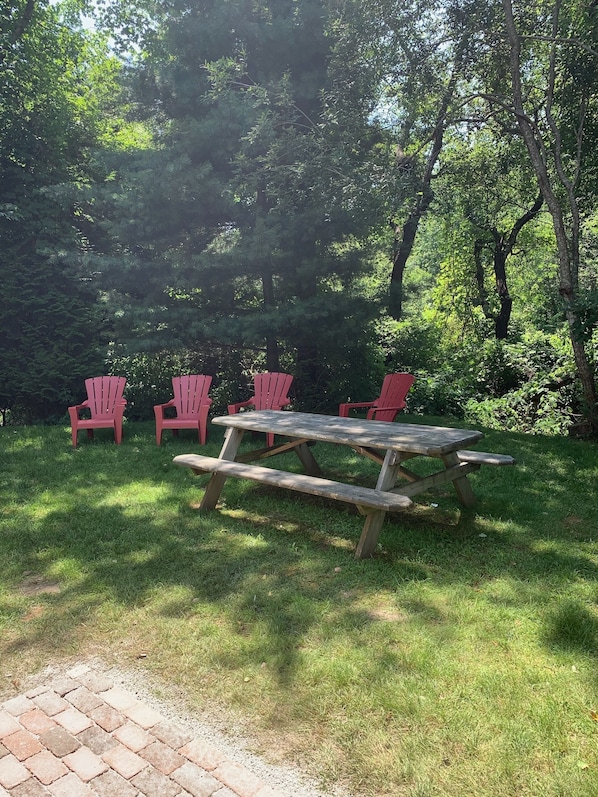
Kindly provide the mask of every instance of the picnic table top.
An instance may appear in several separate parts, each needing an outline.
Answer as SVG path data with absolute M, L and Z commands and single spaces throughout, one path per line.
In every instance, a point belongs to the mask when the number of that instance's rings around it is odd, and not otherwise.
M 436 457 L 467 447 L 483 438 L 483 433 L 476 430 L 467 430 L 456 428 L 389 422 L 289 411 L 258 410 L 213 418 L 213 423 L 238 429 L 273 433 L 297 438 L 405 452 L 412 454 Z

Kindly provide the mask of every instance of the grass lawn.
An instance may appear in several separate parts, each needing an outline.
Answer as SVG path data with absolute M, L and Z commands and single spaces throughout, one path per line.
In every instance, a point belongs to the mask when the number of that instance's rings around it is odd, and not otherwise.
M 20 679 L 47 664 L 100 655 L 110 664 L 143 666 L 166 687 L 171 682 L 188 695 L 188 707 L 205 717 L 218 710 L 260 739 L 263 753 L 299 763 L 326 783 L 344 783 L 359 796 L 594 797 L 598 792 L 598 537 L 598 446 L 580 441 L 488 431 L 479 448 L 515 455 L 516 468 L 484 468 L 469 477 L 478 500 L 474 509 L 462 509 L 451 486 L 418 497 L 416 509 L 386 519 L 375 558 L 358 562 L 352 556 L 364 522 L 353 507 L 233 479 L 226 482 L 219 510 L 201 515 L 196 509 L 207 479 L 171 465 L 175 454 L 193 452 L 218 455 L 223 431 L 214 426 L 203 450 L 189 431 L 156 446 L 153 424 L 126 424 L 123 445 L 117 447 L 104 429 L 73 451 L 68 427 L 0 428 L 0 697 L 12 696 Z M 373 486 L 376 465 L 345 448 L 317 444 L 313 450 L 326 475 Z M 288 454 L 285 467 L 300 470 L 297 458 Z

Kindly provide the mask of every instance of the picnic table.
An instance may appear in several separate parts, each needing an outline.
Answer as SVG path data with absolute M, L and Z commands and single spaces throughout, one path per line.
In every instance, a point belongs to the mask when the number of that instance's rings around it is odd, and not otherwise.
M 214 509 L 226 480 L 230 476 L 253 480 L 305 493 L 322 496 L 354 504 L 366 518 L 355 555 L 357 559 L 372 556 L 387 512 L 408 509 L 412 504 L 412 497 L 432 488 L 452 483 L 463 506 L 471 506 L 475 500 L 467 475 L 485 465 L 513 465 L 515 460 L 510 456 L 466 449 L 483 438 L 482 431 L 403 423 L 395 423 L 298 412 L 263 410 L 213 418 L 213 424 L 228 426 L 219 458 L 193 454 L 185 454 L 174 457 L 174 464 L 190 468 L 197 473 L 212 473 L 200 506 L 204 510 Z M 348 446 L 381 465 L 375 489 L 352 484 L 325 479 L 312 451 L 314 440 Z M 293 450 L 301 462 L 305 473 L 296 473 L 250 464 Z M 241 442 L 246 431 L 278 435 L 285 439 L 265 448 L 239 453 Z M 432 475 L 421 476 L 408 469 L 404 463 L 417 456 L 438 460 L 439 468 Z M 397 486 L 399 476 L 404 480 Z

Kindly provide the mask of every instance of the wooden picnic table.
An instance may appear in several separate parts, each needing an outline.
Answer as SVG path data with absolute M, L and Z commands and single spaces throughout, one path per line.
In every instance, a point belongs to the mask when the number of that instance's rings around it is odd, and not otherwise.
M 265 410 L 248 412 L 213 418 L 213 424 L 228 426 L 219 458 L 192 454 L 179 455 L 173 459 L 175 464 L 191 468 L 196 473 L 212 473 L 200 506 L 204 510 L 215 508 L 225 481 L 230 476 L 255 480 L 298 491 L 327 497 L 355 504 L 366 518 L 355 556 L 360 559 L 372 555 L 387 511 L 406 509 L 412 505 L 411 498 L 431 488 L 449 483 L 453 484 L 460 502 L 467 507 L 474 503 L 474 494 L 466 476 L 484 464 L 505 465 L 514 464 L 513 458 L 505 455 L 463 450 L 482 439 L 483 434 L 475 430 L 401 423 L 393 423 L 298 412 Z M 324 479 L 311 450 L 313 441 L 346 445 L 378 463 L 381 469 L 374 489 Z M 282 471 L 249 463 L 268 458 L 289 451 L 295 451 L 303 466 L 305 474 Z M 285 438 L 271 446 L 239 454 L 239 447 L 246 431 L 272 433 Z M 405 467 L 405 462 L 418 455 L 439 460 L 441 467 L 431 475 L 419 476 Z M 395 484 L 400 476 L 407 483 Z

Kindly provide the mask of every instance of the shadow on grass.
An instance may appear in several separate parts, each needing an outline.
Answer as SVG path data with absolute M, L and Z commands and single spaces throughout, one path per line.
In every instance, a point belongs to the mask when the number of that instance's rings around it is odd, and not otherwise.
M 363 521 L 353 508 L 235 480 L 226 483 L 221 510 L 203 515 L 194 510 L 207 480 L 172 466 L 173 455 L 199 449 L 195 438 L 183 434 L 159 448 L 153 443 L 153 424 L 128 426 L 123 446 L 116 447 L 98 433 L 94 442 L 72 450 L 62 429 L 3 430 L 7 489 L 3 492 L 0 543 L 6 585 L 17 595 L 19 581 L 26 570 L 63 578 L 67 585 L 59 595 L 43 596 L 49 612 L 22 625 L 19 633 L 2 644 L 7 655 L 42 641 L 51 644 L 53 628 L 60 628 L 62 649 L 82 625 L 107 602 L 130 609 L 148 604 L 157 588 L 183 591 L 184 596 L 171 598 L 157 609 L 163 618 L 194 620 L 197 602 L 220 607 L 240 645 L 219 653 L 218 665 L 232 670 L 248 660 L 271 659 L 281 685 L 291 685 L 308 635 L 318 625 L 336 641 L 342 635 L 358 647 L 362 628 L 381 622 L 370 604 L 379 593 L 394 595 L 399 609 L 428 624 L 429 635 L 443 645 L 452 631 L 454 607 L 411 595 L 405 588 L 418 583 L 475 590 L 506 576 L 513 583 L 510 594 L 490 595 L 484 599 L 515 607 L 520 600 L 543 607 L 546 583 L 564 586 L 580 578 L 595 582 L 598 572 L 593 554 L 584 544 L 592 539 L 592 491 L 596 486 L 595 446 L 567 440 L 488 432 L 485 448 L 515 455 L 517 468 L 484 468 L 470 478 L 479 501 L 473 510 L 462 510 L 450 488 L 422 497 L 416 512 L 392 517 L 385 524 L 375 558 L 360 562 L 352 559 Z M 598 621 L 576 603 L 566 605 L 550 618 L 543 637 L 548 646 L 576 647 L 592 655 L 598 650 Z M 366 482 L 375 476 L 375 466 L 340 447 L 318 445 L 314 450 L 325 472 L 349 470 Z M 388 665 L 388 649 L 372 655 L 365 666 L 370 674 Z M 22 614 L 12 598 L 0 606 L 0 614 L 9 618 Z M 216 455 L 223 436 L 214 430 L 204 453 Z
M 567 599 L 561 606 L 557 607 L 549 618 L 545 632 L 545 640 L 548 645 L 572 652 L 588 654 L 594 656 L 598 653 L 598 619 L 587 606 Z

